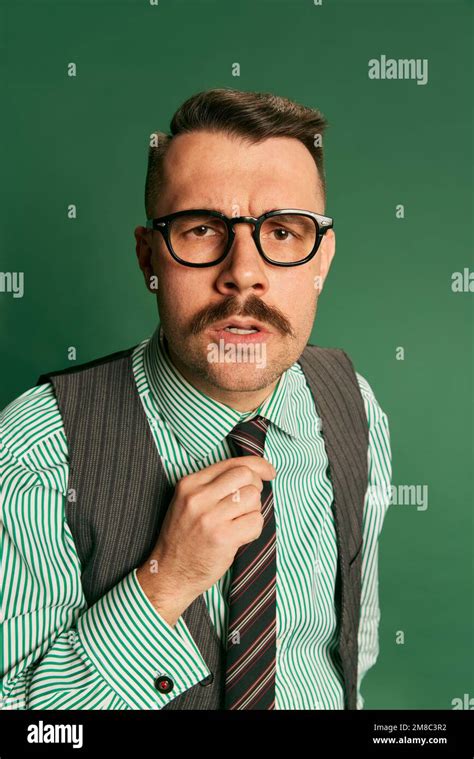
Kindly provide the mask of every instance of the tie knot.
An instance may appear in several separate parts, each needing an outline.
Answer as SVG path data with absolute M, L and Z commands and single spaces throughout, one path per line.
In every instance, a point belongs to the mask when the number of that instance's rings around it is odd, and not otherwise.
M 264 453 L 265 439 L 269 423 L 264 417 L 259 415 L 249 420 L 238 423 L 228 435 L 228 439 L 231 447 L 237 456 L 246 455 L 256 455 L 263 456 Z

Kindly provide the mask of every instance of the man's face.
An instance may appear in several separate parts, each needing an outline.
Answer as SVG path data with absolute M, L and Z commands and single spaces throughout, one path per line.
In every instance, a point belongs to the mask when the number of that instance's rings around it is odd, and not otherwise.
M 218 388 L 222 391 L 251 392 L 268 387 L 299 358 L 309 338 L 316 312 L 318 295 L 334 254 L 335 242 L 333 230 L 326 233 L 315 257 L 309 263 L 292 267 L 281 267 L 267 263 L 260 255 L 251 236 L 252 224 L 236 224 L 233 246 L 225 259 L 214 267 L 198 268 L 183 266 L 172 258 L 160 233 L 137 226 L 135 231 L 138 259 L 147 283 L 154 274 L 158 280 L 158 305 L 161 322 L 172 359 L 188 380 L 198 380 L 198 386 Z M 270 210 L 292 208 L 324 213 L 324 202 L 313 158 L 303 144 L 296 139 L 283 137 L 270 138 L 256 145 L 223 133 L 199 131 L 174 137 L 165 159 L 165 185 L 155 217 L 186 209 L 213 209 L 230 216 L 258 216 Z M 217 328 L 233 323 L 234 317 L 239 325 L 249 326 L 257 321 L 261 331 L 247 338 Z M 237 359 L 240 342 L 241 356 L 247 355 L 247 359 Z M 234 360 L 224 359 L 224 355 L 230 356 L 234 350 Z

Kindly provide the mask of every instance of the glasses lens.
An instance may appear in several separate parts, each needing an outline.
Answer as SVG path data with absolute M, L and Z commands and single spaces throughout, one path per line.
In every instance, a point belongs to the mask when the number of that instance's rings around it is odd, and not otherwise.
M 227 227 L 222 220 L 207 214 L 188 214 L 173 219 L 170 225 L 170 239 L 173 250 L 178 257 L 187 262 L 199 264 L 210 263 L 220 258 L 224 251 L 227 243 Z
M 315 244 L 317 236 L 317 229 L 315 221 L 311 217 L 299 214 L 282 214 L 267 218 L 263 223 L 260 229 L 260 244 L 266 256 L 273 261 L 284 263 L 294 263 L 302 260 L 310 254 Z

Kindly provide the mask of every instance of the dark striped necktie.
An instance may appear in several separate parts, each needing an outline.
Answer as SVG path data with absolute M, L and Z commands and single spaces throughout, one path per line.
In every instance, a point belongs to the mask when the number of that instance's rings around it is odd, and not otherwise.
M 257 709 L 270 710 L 275 708 L 276 630 L 276 536 L 273 493 L 270 481 L 263 481 L 261 499 L 264 524 L 260 537 L 240 547 L 236 553 L 232 567 L 229 600 L 225 694 L 225 709 Z M 269 422 L 259 415 L 251 420 L 237 424 L 227 438 L 234 456 L 255 455 L 263 456 L 266 432 Z

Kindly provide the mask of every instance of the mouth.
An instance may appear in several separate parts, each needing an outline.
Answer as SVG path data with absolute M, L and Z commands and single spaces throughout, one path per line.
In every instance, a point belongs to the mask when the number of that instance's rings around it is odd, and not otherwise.
M 255 320 L 249 319 L 244 319 L 230 318 L 214 324 L 208 330 L 219 339 L 223 339 L 227 342 L 259 342 L 267 339 L 271 336 L 271 332 L 261 323 Z

